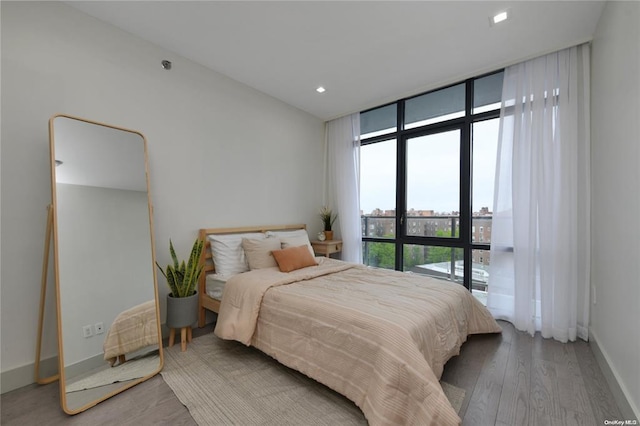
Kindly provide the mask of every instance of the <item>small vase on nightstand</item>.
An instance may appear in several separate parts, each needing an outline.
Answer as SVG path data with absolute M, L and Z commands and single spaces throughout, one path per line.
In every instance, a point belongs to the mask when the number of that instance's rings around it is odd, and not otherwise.
M 329 231 L 325 230 L 324 232 L 325 238 L 328 242 L 329 241 L 333 240 L 333 231 Z

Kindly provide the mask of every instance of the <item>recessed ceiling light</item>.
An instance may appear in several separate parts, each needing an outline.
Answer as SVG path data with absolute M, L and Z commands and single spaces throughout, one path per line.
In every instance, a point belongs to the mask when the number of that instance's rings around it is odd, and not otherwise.
M 325 92 L 326 89 L 324 87 L 320 86 L 315 90 L 319 93 L 321 93 Z
M 504 21 L 508 19 L 509 15 L 508 9 L 495 15 L 491 18 L 490 19 L 491 24 L 493 25 Z

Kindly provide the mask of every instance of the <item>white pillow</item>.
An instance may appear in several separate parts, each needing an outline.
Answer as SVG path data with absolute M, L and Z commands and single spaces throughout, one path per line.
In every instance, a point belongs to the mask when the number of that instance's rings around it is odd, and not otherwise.
M 236 274 L 248 271 L 249 268 L 244 251 L 241 244 L 243 238 L 252 239 L 265 239 L 264 233 L 245 233 L 243 234 L 209 234 L 208 238 L 210 242 L 216 273 L 229 277 Z
M 274 250 L 281 250 L 281 242 L 279 238 L 273 237 L 274 238 L 252 239 L 242 238 L 242 245 L 250 270 L 260 269 L 279 266 L 278 265 L 271 252 Z
M 289 231 L 273 231 L 267 234 L 270 236 L 272 235 L 276 237 L 280 238 L 283 250 L 284 248 L 295 247 L 304 245 L 308 245 L 307 246 L 312 256 L 315 257 L 314 251 L 310 243 L 308 235 L 306 230 L 300 229 L 301 230 Z

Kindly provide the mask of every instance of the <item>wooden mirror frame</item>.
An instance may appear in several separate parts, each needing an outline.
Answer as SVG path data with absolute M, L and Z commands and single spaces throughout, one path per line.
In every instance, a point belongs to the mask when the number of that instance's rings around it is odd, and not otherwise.
M 52 204 L 48 207 L 47 230 L 45 245 L 45 258 L 43 262 L 43 274 L 40 307 L 40 312 L 35 369 L 35 378 L 37 383 L 44 384 L 59 380 L 61 406 L 65 413 L 72 415 L 86 410 L 105 400 L 149 379 L 159 373 L 163 369 L 164 360 L 162 344 L 157 277 L 155 265 L 155 244 L 153 228 L 153 210 L 150 193 L 148 162 L 147 141 L 142 133 L 132 130 L 95 121 L 64 114 L 56 114 L 49 119 L 49 136 Z M 149 216 L 149 221 L 151 265 L 153 280 L 153 300 L 155 300 L 155 309 L 159 362 L 158 369 L 143 377 L 133 379 L 119 388 L 109 392 L 75 409 L 69 408 L 67 403 L 64 356 L 64 348 L 62 324 L 62 312 L 60 292 L 58 233 L 56 182 L 56 172 L 54 119 L 65 118 L 108 128 L 127 132 L 139 135 L 143 143 L 144 155 L 144 171 L 146 182 L 147 201 Z M 39 378 L 40 353 L 42 342 L 42 330 L 47 280 L 47 268 L 48 250 L 51 239 L 53 239 L 53 272 L 55 284 L 55 300 L 57 323 L 58 362 L 58 374 L 45 378 Z

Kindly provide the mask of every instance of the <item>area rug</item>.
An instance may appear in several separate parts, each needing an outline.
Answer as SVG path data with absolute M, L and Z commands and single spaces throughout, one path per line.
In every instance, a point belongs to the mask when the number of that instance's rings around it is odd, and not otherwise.
M 164 350 L 165 362 L 162 377 L 178 398 L 188 409 L 192 417 L 200 426 L 233 424 L 250 425 L 367 425 L 367 421 L 359 408 L 348 399 L 302 374 L 286 367 L 259 351 L 236 342 L 221 340 L 211 333 L 194 339 L 185 352 L 180 352 L 180 344 Z M 465 395 L 464 390 L 442 382 L 443 389 L 455 409 L 459 410 Z
M 159 356 L 156 349 L 155 353 L 148 356 L 130 360 L 122 364 L 117 365 L 114 367 L 105 366 L 80 377 L 68 380 L 66 386 L 67 393 L 90 389 L 120 382 L 128 381 L 147 376 L 157 370 L 159 365 Z

